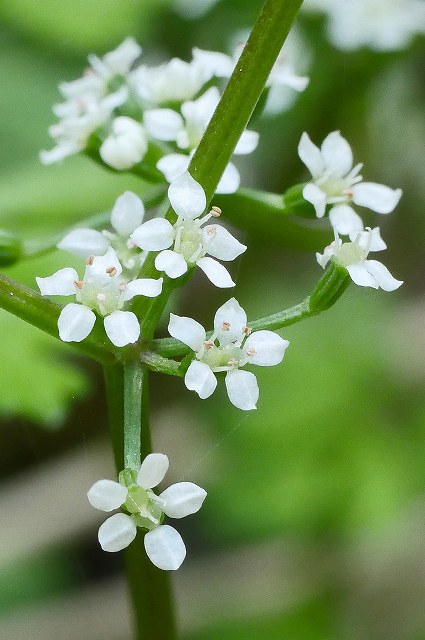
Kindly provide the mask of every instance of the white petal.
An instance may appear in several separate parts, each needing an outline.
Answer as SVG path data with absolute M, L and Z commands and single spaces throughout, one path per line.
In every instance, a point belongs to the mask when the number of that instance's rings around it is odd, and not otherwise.
M 198 351 L 201 347 L 206 339 L 206 333 L 202 325 L 193 319 L 188 317 L 181 317 L 171 313 L 168 328 L 170 335 L 190 347 L 194 351 Z
M 174 238 L 174 229 L 170 222 L 163 218 L 156 218 L 142 224 L 142 225 L 136 228 L 130 236 L 140 248 L 149 251 L 160 251 L 171 246 Z
M 66 342 L 80 342 L 88 336 L 92 330 L 96 320 L 96 316 L 94 312 L 84 305 L 74 303 L 70 303 L 63 308 L 58 319 L 58 323 L 59 335 L 61 339 Z
M 271 366 L 279 364 L 283 359 L 285 351 L 289 344 L 287 340 L 282 339 L 279 335 L 271 331 L 261 330 L 253 333 L 248 337 L 244 345 L 244 351 L 247 355 L 248 359 L 248 363 L 263 366 Z
M 337 176 L 344 176 L 351 170 L 353 163 L 353 157 L 351 148 L 349 144 L 341 135 L 339 131 L 336 131 L 329 134 L 322 143 L 321 150 L 326 170 Z
M 188 168 L 190 160 L 189 156 L 183 154 L 174 153 L 163 156 L 158 162 L 156 166 L 164 175 L 167 181 L 171 183 L 178 177 L 184 173 Z
M 350 240 L 355 241 L 356 239 L 360 247 L 368 252 L 371 251 L 373 252 L 385 250 L 387 246 L 383 239 L 381 238 L 379 226 L 375 228 L 366 230 L 359 234 L 351 234 Z
M 86 258 L 91 255 L 103 255 L 106 251 L 109 245 L 109 242 L 102 233 L 93 229 L 88 229 L 83 228 L 79 229 L 76 229 L 67 234 L 58 244 L 57 248 L 68 252 L 79 257 Z
M 162 109 L 156 109 L 146 110 L 143 116 L 144 120 L 144 124 L 149 134 L 156 139 L 164 141 L 172 141 L 176 140 L 177 134 L 184 126 L 182 117 L 175 111 L 171 109 L 166 108 Z
M 258 144 L 259 140 L 259 133 L 254 131 L 249 130 L 245 130 L 242 134 L 235 148 L 234 153 L 236 155 L 244 155 L 252 153 L 256 148 Z
M 217 187 L 216 192 L 218 194 L 230 194 L 236 192 L 239 187 L 240 183 L 240 176 L 239 172 L 233 163 L 229 163 L 225 169 Z
M 185 376 L 185 384 L 188 389 L 196 392 L 201 399 L 205 399 L 212 395 L 217 385 L 217 381 L 215 376 L 207 364 L 194 360 L 190 365 Z
M 211 257 L 204 257 L 197 260 L 196 264 L 205 274 L 210 281 L 216 286 L 220 288 L 229 288 L 235 286 L 235 284 L 226 268 Z
M 99 528 L 98 537 L 99 542 L 103 550 L 109 552 L 117 552 L 127 547 L 134 539 L 137 533 L 137 528 L 131 517 L 123 513 L 117 513 L 107 519 Z
M 115 481 L 104 479 L 96 482 L 90 489 L 87 494 L 88 499 L 91 505 L 97 509 L 108 512 L 118 508 L 126 501 L 128 493 L 127 488 Z
M 176 570 L 180 567 L 186 556 L 186 549 L 183 541 L 179 533 L 172 527 L 168 525 L 160 525 L 146 534 L 144 538 L 144 542 L 146 553 L 153 564 L 160 569 L 167 570 Z
M 232 73 L 236 62 L 229 56 L 220 52 L 202 50 L 196 47 L 193 50 L 193 58 L 198 62 L 214 76 L 228 78 Z
M 111 247 L 109 247 L 106 253 L 102 256 L 95 256 L 91 264 L 87 265 L 86 270 L 86 274 L 92 274 L 101 278 L 110 278 L 106 270 L 112 268 L 116 270 L 116 275 L 120 275 L 122 271 L 122 268 L 115 250 Z
M 378 288 L 378 284 L 376 280 L 368 271 L 366 265 L 363 263 L 361 264 L 348 265 L 346 268 L 353 282 L 358 285 L 361 286 L 371 287 L 376 289 Z
M 207 253 L 215 258 L 227 261 L 231 261 L 235 259 L 245 251 L 246 251 L 247 247 L 241 243 L 221 225 L 215 224 L 204 227 L 202 231 L 204 248 L 206 248 Z
M 246 313 L 235 298 L 231 298 L 217 310 L 214 319 L 214 332 L 218 334 L 219 336 L 221 346 L 237 341 L 242 341 L 244 334 L 244 330 L 247 325 L 247 318 Z
M 259 395 L 259 391 L 257 381 L 255 375 L 248 371 L 235 370 L 227 372 L 225 380 L 228 395 L 230 400 L 233 405 L 242 410 L 255 410 Z
M 317 218 L 321 218 L 324 216 L 326 208 L 326 194 L 320 190 L 320 189 L 316 184 L 309 183 L 304 186 L 303 191 L 303 198 L 314 206 Z
M 51 276 L 44 278 L 36 277 L 36 281 L 42 295 L 59 295 L 66 296 L 74 294 L 76 290 L 74 284 L 78 279 L 78 275 L 74 268 L 63 268 L 56 272 Z
M 142 200 L 134 193 L 130 191 L 127 191 L 117 198 L 111 214 L 111 223 L 115 230 L 123 237 L 128 237 L 143 221 L 145 210 Z
M 205 193 L 201 185 L 194 180 L 190 174 L 186 171 L 171 183 L 168 190 L 168 195 L 171 205 L 178 216 L 187 219 L 192 219 L 196 218 L 203 213 L 206 207 L 206 198 Z
M 298 147 L 298 153 L 301 160 L 306 166 L 314 179 L 315 179 L 321 176 L 324 170 L 324 164 L 320 150 L 311 140 L 307 133 L 304 132 L 301 137 Z
M 180 482 L 172 485 L 162 492 L 159 497 L 165 499 L 165 503 L 163 510 L 166 515 L 173 518 L 182 518 L 195 513 L 200 509 L 207 494 L 205 490 L 193 483 L 189 482 Z
M 131 300 L 135 296 L 140 295 L 153 298 L 161 294 L 162 290 L 163 278 L 155 279 L 142 278 L 131 281 L 127 284 L 123 296 L 123 300 L 126 301 Z
M 130 169 L 135 164 L 141 161 L 147 150 L 147 141 L 133 140 L 130 135 L 116 136 L 111 135 L 105 139 L 99 149 L 99 155 L 105 163 L 115 169 L 120 170 Z
M 353 208 L 344 204 L 333 206 L 329 213 L 329 217 L 332 227 L 341 235 L 347 235 L 356 234 L 363 231 L 363 222 L 359 215 L 355 212 Z
M 164 271 L 170 278 L 175 279 L 186 273 L 188 269 L 186 261 L 182 255 L 172 250 L 165 250 L 157 255 L 155 261 L 155 266 L 158 271 Z
M 384 185 L 373 183 L 362 182 L 352 186 L 353 196 L 353 203 L 366 207 L 378 213 L 385 214 L 392 212 L 397 205 L 402 195 L 402 190 L 398 189 L 394 190 Z
M 403 281 L 400 281 L 394 278 L 389 271 L 383 264 L 378 261 L 374 260 L 366 260 L 365 264 L 368 271 L 375 279 L 379 285 L 379 287 L 385 291 L 391 291 L 395 290 L 400 287 L 403 283 Z
M 122 347 L 134 343 L 138 340 L 140 333 L 140 327 L 139 322 L 136 316 L 133 312 L 123 311 L 117 310 L 104 318 L 104 326 L 108 337 L 115 346 Z
M 165 454 L 157 453 L 151 453 L 143 461 L 137 477 L 137 482 L 143 489 L 150 489 L 157 486 L 164 478 L 167 472 L 169 465 L 169 459 Z

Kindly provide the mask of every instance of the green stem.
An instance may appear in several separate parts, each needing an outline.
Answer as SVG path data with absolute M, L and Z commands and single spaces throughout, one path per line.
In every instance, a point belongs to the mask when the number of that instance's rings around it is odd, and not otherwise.
M 0 307 L 51 335 L 59 339 L 57 323 L 62 307 L 42 296 L 33 290 L 0 274 Z M 82 342 L 70 344 L 86 355 L 102 363 L 113 363 L 117 357 L 121 357 L 125 354 L 108 341 L 102 327 L 97 323 L 88 337 Z
M 151 443 L 149 421 L 148 377 L 137 362 L 133 361 L 124 367 L 117 365 L 104 367 L 111 436 L 116 466 L 117 474 L 127 465 L 133 466 L 137 459 L 137 469 L 140 465 L 140 459 L 151 453 Z M 144 549 L 143 532 L 139 531 L 137 537 L 125 551 L 126 569 L 129 590 L 133 604 L 135 631 L 134 640 L 177 640 L 177 636 L 169 573 L 156 568 L 148 559 Z
M 277 330 L 296 323 L 307 318 L 317 315 L 333 306 L 346 290 L 350 282 L 349 274 L 345 268 L 332 260 L 325 272 L 318 282 L 312 294 L 296 305 L 287 309 L 265 317 L 251 321 L 247 324 L 253 331 L 264 330 Z M 152 340 L 151 347 L 155 353 L 166 358 L 183 356 L 190 352 L 189 348 L 174 338 Z M 178 375 L 182 375 L 181 371 Z

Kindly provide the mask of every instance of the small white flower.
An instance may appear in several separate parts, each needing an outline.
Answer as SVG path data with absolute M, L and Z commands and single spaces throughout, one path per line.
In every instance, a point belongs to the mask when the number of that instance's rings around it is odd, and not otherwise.
M 59 85 L 59 90 L 65 99 L 64 103 L 54 105 L 53 111 L 61 121 L 49 128 L 50 135 L 57 143 L 53 150 L 40 152 L 40 159 L 45 164 L 50 164 L 62 160 L 66 157 L 84 150 L 90 136 L 98 129 L 108 124 L 112 117 L 114 110 L 124 104 L 128 98 L 127 76 L 132 66 L 141 53 L 141 49 L 133 38 L 128 38 L 116 49 L 100 58 L 92 54 L 88 57 L 90 65 L 83 77 L 71 82 L 64 82 Z
M 170 184 L 168 192 L 170 202 L 178 217 L 177 222 L 173 225 L 164 218 L 157 218 L 144 223 L 131 234 L 131 239 L 142 249 L 149 251 L 160 251 L 155 260 L 155 266 L 159 271 L 163 271 L 171 278 L 177 278 L 187 272 L 188 268 L 197 265 L 215 286 L 225 288 L 235 286 L 226 268 L 213 258 L 226 261 L 234 260 L 246 250 L 246 246 L 242 244 L 220 225 L 216 224 L 204 226 L 212 217 L 212 213 L 199 218 L 206 208 L 206 196 L 201 186 L 186 172 Z
M 352 203 L 366 207 L 378 213 L 385 214 L 392 212 L 398 203 L 402 194 L 401 188 L 394 190 L 386 186 L 375 183 L 362 182 L 363 178 L 359 173 L 363 165 L 359 164 L 353 167 L 353 155 L 349 143 L 341 136 L 339 130 L 329 134 L 323 142 L 320 149 L 311 141 L 307 133 L 303 133 L 298 148 L 299 157 L 307 167 L 312 175 L 313 181 L 306 184 L 303 191 L 303 197 L 314 206 L 317 218 L 322 218 L 325 214 L 327 204 L 335 205 L 330 209 L 329 216 L 330 222 L 336 231 L 342 235 L 347 235 L 363 231 L 363 221 L 348 203 Z
M 66 342 L 79 342 L 86 338 L 92 330 L 96 319 L 95 311 L 104 318 L 105 331 L 113 344 L 119 348 L 138 340 L 140 333 L 140 325 L 135 314 L 128 311 L 122 311 L 125 303 L 137 295 L 156 297 L 162 292 L 162 279 L 137 279 L 127 282 L 121 276 L 122 268 L 115 251 L 110 246 L 104 256 L 92 257 L 88 259 L 83 280 L 79 280 L 77 272 L 72 268 L 61 269 L 49 277 L 36 279 L 42 295 L 54 295 L 67 296 L 75 294 L 77 302 L 68 304 L 63 308 L 58 319 L 59 337 Z
M 398 50 L 406 47 L 417 33 L 425 33 L 425 3 L 421 0 L 343 0 L 308 0 L 302 5 L 305 10 L 315 10 L 327 13 L 329 18 L 328 27 L 329 38 L 334 45 L 343 50 L 353 50 L 366 46 L 378 51 L 385 51 Z
M 100 480 L 93 485 L 87 494 L 90 504 L 100 510 L 108 512 L 121 508 L 127 512 L 114 514 L 103 523 L 99 529 L 98 538 L 102 549 L 109 552 L 116 552 L 125 548 L 134 540 L 138 527 L 147 531 L 144 540 L 146 553 L 154 565 L 163 570 L 177 570 L 186 556 L 186 549 L 180 534 L 171 526 L 161 524 L 165 515 L 179 519 L 195 513 L 200 509 L 207 494 L 205 490 L 190 482 L 180 482 L 170 486 L 158 496 L 151 490 L 163 480 L 169 465 L 168 457 L 163 454 L 155 453 L 147 456 L 138 471 L 127 469 L 120 474 L 119 482 L 108 480 Z
M 99 151 L 100 156 L 104 162 L 113 168 L 119 170 L 124 170 L 129 169 L 135 164 L 139 163 L 147 152 L 148 146 L 147 136 L 144 127 L 133 119 L 125 116 L 121 116 L 116 118 L 112 121 L 110 134 L 104 139 L 101 145 Z
M 206 129 L 220 100 L 219 90 L 215 87 L 211 87 L 197 99 L 182 103 L 180 122 L 175 119 L 173 131 L 169 126 L 170 139 L 175 140 L 179 148 L 185 150 L 187 154 L 179 153 L 166 154 L 157 164 L 157 168 L 165 175 L 167 181 L 172 182 L 188 169 L 191 156 L 199 144 Z M 224 172 L 216 191 L 219 194 L 236 192 L 240 183 L 240 176 L 235 166 L 230 162 Z M 258 143 L 259 136 L 257 132 L 246 130 L 242 135 L 234 151 L 234 155 L 245 155 L 254 151 Z
M 380 236 L 379 228 L 374 228 L 358 233 L 354 241 L 343 243 L 335 231 L 335 241 L 325 249 L 323 254 L 317 253 L 316 256 L 318 262 L 324 269 L 329 261 L 333 258 L 341 265 L 346 268 L 353 282 L 360 286 L 371 287 L 376 289 L 380 288 L 386 291 L 393 291 L 402 285 L 403 281 L 396 280 L 384 265 L 378 261 L 374 260 L 366 260 L 370 251 L 378 251 L 386 249 L 386 245 Z
M 217 383 L 214 373 L 226 372 L 225 382 L 229 398 L 233 405 L 242 410 L 255 410 L 259 395 L 256 377 L 251 372 L 239 370 L 247 363 L 262 366 L 273 366 L 281 362 L 289 342 L 271 331 L 263 330 L 251 333 L 247 326 L 247 318 L 245 312 L 233 297 L 217 310 L 214 320 L 214 332 L 208 339 L 204 329 L 199 323 L 192 319 L 171 314 L 168 328 L 170 335 L 184 343 L 195 352 L 195 358 L 190 365 L 185 376 L 185 384 L 188 389 L 196 392 L 201 399 L 208 398 L 215 390 Z
M 196 60 L 186 62 L 177 58 L 173 58 L 168 62 L 156 67 L 141 66 L 130 74 L 129 82 L 144 104 L 148 107 L 153 107 L 169 103 L 177 103 L 191 100 L 211 77 L 207 69 Z
M 143 223 L 145 209 L 142 201 L 134 192 L 127 191 L 117 198 L 111 213 L 111 222 L 114 232 L 106 231 L 99 231 L 89 228 L 76 228 L 70 232 L 58 243 L 57 247 L 79 257 L 86 258 L 90 256 L 103 256 L 110 246 L 116 251 L 119 261 L 130 274 L 137 272 L 141 265 L 142 256 L 130 238 L 131 233 Z

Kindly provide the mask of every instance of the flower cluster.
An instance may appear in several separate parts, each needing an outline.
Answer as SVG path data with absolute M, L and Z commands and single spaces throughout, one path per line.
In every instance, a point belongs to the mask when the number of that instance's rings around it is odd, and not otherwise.
M 126 513 L 120 512 L 109 517 L 99 528 L 98 537 L 102 549 L 109 552 L 117 552 L 127 547 L 135 539 L 138 528 L 146 531 L 144 542 L 146 553 L 154 565 L 163 570 L 175 570 L 179 568 L 186 555 L 185 545 L 179 533 L 171 526 L 162 524 L 165 515 L 169 517 L 179 519 L 195 513 L 200 509 L 207 494 L 205 490 L 190 482 L 180 482 L 172 485 L 157 496 L 152 490 L 163 480 L 169 465 L 168 456 L 154 452 L 145 458 L 139 470 L 126 469 L 120 473 L 119 482 L 105 479 L 97 481 L 88 492 L 87 497 L 92 506 L 105 512 L 109 512 L 122 508 Z
M 407 46 L 416 34 L 425 33 L 425 3 L 421 0 L 343 0 L 307 0 L 303 5 L 304 10 L 317 11 L 326 13 L 328 17 L 328 34 L 333 45 L 343 50 L 353 50 L 366 46 L 378 51 L 385 51 L 398 50 Z
M 196 354 L 188 368 L 185 377 L 185 384 L 188 389 L 196 392 L 201 399 L 208 398 L 214 391 L 217 385 L 215 373 L 226 372 L 225 381 L 228 396 L 233 405 L 242 410 L 254 410 L 260 393 L 255 375 L 248 371 L 243 371 L 239 369 L 247 364 L 263 366 L 273 366 L 281 362 L 289 342 L 273 332 L 265 330 L 253 332 L 247 326 L 247 317 L 245 312 L 233 297 L 217 310 L 214 320 L 214 332 L 208 337 L 205 330 L 196 320 L 171 314 L 168 328 L 170 335 L 184 343 Z

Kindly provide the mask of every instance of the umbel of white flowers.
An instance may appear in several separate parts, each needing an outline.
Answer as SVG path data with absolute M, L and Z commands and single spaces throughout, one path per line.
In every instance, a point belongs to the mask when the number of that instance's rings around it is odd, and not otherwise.
M 380 236 L 379 227 L 372 229 L 369 228 L 357 235 L 356 239 L 352 242 L 347 242 L 343 243 L 335 230 L 335 240 L 324 250 L 323 254 L 317 253 L 316 256 L 318 262 L 324 269 L 332 258 L 339 264 L 346 268 L 352 281 L 359 286 L 370 287 L 377 289 L 380 288 L 386 291 L 393 291 L 402 285 L 403 281 L 396 280 L 382 263 L 376 260 L 368 260 L 367 258 L 370 251 L 380 251 L 387 248 L 385 243 Z
M 329 219 L 334 229 L 341 235 L 355 235 L 363 230 L 363 223 L 360 217 L 348 203 L 353 203 L 360 206 L 366 207 L 378 213 L 385 214 L 392 212 L 398 203 L 402 194 L 401 188 L 394 190 L 386 186 L 376 183 L 364 182 L 359 173 L 363 165 L 359 164 L 353 167 L 353 155 L 349 143 L 341 136 L 339 130 L 329 134 L 323 142 L 320 149 L 311 141 L 307 133 L 303 133 L 298 148 L 299 157 L 307 167 L 312 175 L 313 181 L 306 184 L 303 190 L 303 197 L 314 206 L 317 218 L 321 218 L 325 215 L 326 205 L 333 205 L 329 212 Z
M 162 524 L 165 515 L 169 517 L 179 519 L 195 513 L 200 509 L 207 494 L 205 490 L 191 482 L 180 482 L 172 485 L 157 496 L 152 490 L 163 480 L 169 465 L 168 456 L 154 452 L 146 457 L 138 471 L 127 469 L 120 473 L 119 482 L 105 479 L 97 481 L 86 494 L 90 504 L 97 509 L 108 512 L 121 508 L 127 512 L 114 514 L 100 526 L 98 534 L 99 543 L 104 551 L 117 552 L 127 547 L 136 537 L 138 527 L 146 531 L 144 542 L 146 553 L 154 565 L 163 570 L 175 570 L 179 568 L 186 555 L 185 545 L 179 533 L 171 526 Z
M 247 363 L 262 366 L 273 366 L 281 362 L 289 342 L 271 331 L 262 330 L 251 333 L 247 325 L 247 317 L 245 312 L 233 297 L 219 308 L 215 314 L 213 335 L 207 337 L 205 330 L 198 322 L 190 318 L 171 314 L 168 329 L 171 335 L 185 344 L 195 352 L 195 357 L 189 366 L 185 376 L 185 384 L 188 389 L 196 392 L 201 399 L 208 398 L 214 391 L 217 385 L 215 373 L 226 372 L 225 382 L 228 395 L 233 405 L 242 410 L 254 410 L 260 393 L 255 375 L 248 371 L 239 370 Z
M 171 204 L 178 217 L 177 222 L 173 225 L 165 218 L 156 218 L 142 224 L 131 235 L 131 239 L 143 250 L 160 252 L 155 259 L 155 265 L 158 270 L 164 272 L 171 278 L 178 278 L 188 271 L 190 267 L 198 266 L 215 286 L 223 288 L 233 287 L 235 284 L 226 268 L 213 258 L 230 262 L 243 253 L 247 247 L 234 238 L 225 228 L 217 224 L 203 225 L 220 211 L 213 211 L 200 218 L 206 207 L 206 198 L 204 190 L 187 171 L 172 182 L 168 190 L 168 196 Z
M 89 228 L 76 228 L 71 231 L 58 243 L 57 247 L 79 257 L 86 258 L 90 256 L 103 256 L 111 245 L 115 251 L 122 266 L 131 273 L 140 269 L 142 255 L 130 237 L 131 233 L 143 222 L 145 211 L 142 200 L 134 192 L 127 191 L 118 197 L 112 210 L 110 219 L 113 232 L 105 230 L 99 231 Z
M 104 256 L 91 257 L 87 259 L 84 278 L 80 281 L 74 268 L 63 268 L 47 278 L 36 278 L 41 294 L 48 296 L 65 296 L 76 295 L 77 303 L 67 304 L 62 310 L 58 319 L 59 337 L 66 342 L 80 342 L 90 334 L 96 321 L 95 311 L 104 318 L 105 331 L 113 344 L 119 348 L 138 340 L 140 333 L 139 321 L 133 312 L 121 310 L 125 304 L 135 296 L 157 297 L 162 291 L 162 279 L 135 279 L 128 282 L 121 277 L 122 268 L 115 251 L 110 246 Z

